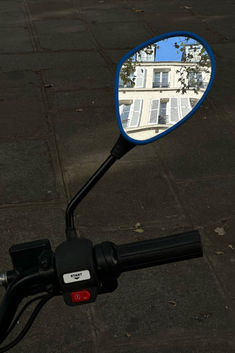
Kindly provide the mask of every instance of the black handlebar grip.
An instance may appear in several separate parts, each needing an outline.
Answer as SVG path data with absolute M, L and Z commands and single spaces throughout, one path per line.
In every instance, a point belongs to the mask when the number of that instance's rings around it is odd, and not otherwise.
M 117 265 L 120 272 L 128 271 L 163 264 L 185 260 L 202 256 L 203 255 L 200 238 L 200 234 L 197 230 L 160 238 L 116 246 Z

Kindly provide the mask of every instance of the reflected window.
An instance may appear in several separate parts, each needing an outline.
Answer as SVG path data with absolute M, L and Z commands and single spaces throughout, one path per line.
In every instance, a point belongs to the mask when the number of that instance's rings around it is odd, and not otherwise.
M 119 88 L 132 88 L 135 84 L 133 80 L 134 78 L 134 74 L 130 74 L 129 77 L 126 78 L 125 81 L 119 76 Z
M 123 128 L 126 128 L 128 126 L 130 110 L 131 108 L 131 104 L 121 104 L 119 107 L 121 121 Z
M 160 101 L 159 115 L 158 118 L 158 124 L 166 124 L 168 123 L 167 106 L 167 102 L 162 102 Z
M 193 109 L 194 107 L 198 102 L 200 100 L 195 98 L 190 98 L 190 104 Z
M 161 71 L 154 71 L 153 84 L 153 88 L 165 88 L 169 87 L 168 75 L 169 77 L 169 72 Z
M 191 62 L 200 62 L 201 59 L 203 46 L 200 44 L 194 45 L 196 44 L 187 44 L 186 46 L 185 44 L 184 50 L 182 56 L 182 61 Z
M 127 128 L 138 127 L 140 122 L 142 110 L 142 99 L 133 99 L 133 101 L 123 102 L 119 102 L 121 103 L 119 106 L 119 110 L 121 121 L 123 128 Z
M 189 98 L 177 98 L 176 97 L 172 98 L 156 99 L 151 100 L 150 106 L 150 110 L 149 125 L 173 125 L 183 118 L 191 111 L 192 107 L 191 102 Z
M 195 87 L 200 88 L 204 87 L 202 75 L 202 72 L 198 72 L 190 71 L 188 77 L 189 88 L 190 87 L 195 88 L 197 88 Z
M 154 44 L 147 47 L 143 49 L 138 52 L 137 51 L 136 57 L 136 61 L 139 62 L 154 62 L 155 60 L 155 44 Z
M 119 75 L 119 88 L 143 88 L 145 87 L 146 73 L 146 68 L 144 68 L 140 66 L 138 66 L 137 68 L 136 66 L 135 72 L 131 74 L 124 79 L 122 79 Z
M 155 125 L 162 124 L 168 124 L 169 120 L 168 114 L 167 113 L 168 109 L 169 99 L 155 99 L 151 100 L 151 106 L 150 115 L 149 124 L 157 124 Z

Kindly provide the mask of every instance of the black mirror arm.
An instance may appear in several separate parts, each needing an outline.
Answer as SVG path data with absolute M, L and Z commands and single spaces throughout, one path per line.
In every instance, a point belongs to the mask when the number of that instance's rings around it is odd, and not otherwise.
M 119 159 L 135 146 L 135 144 L 127 140 L 121 135 L 112 149 L 110 155 L 97 170 L 80 190 L 72 199 L 69 203 L 66 209 L 66 236 L 67 240 L 71 240 L 77 238 L 77 234 L 76 229 L 74 223 L 74 212 L 77 206 L 93 187 L 98 181 L 107 171 L 114 163 L 118 159 Z
M 117 160 L 118 159 L 119 159 L 123 156 L 133 148 L 137 145 L 132 142 L 131 142 L 124 138 L 122 134 L 121 133 L 117 141 L 111 151 L 111 155 L 115 156 Z

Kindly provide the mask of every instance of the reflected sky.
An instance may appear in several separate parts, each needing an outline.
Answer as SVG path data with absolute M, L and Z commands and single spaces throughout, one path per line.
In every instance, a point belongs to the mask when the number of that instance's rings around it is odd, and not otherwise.
M 172 37 L 165 40 L 159 41 L 161 42 L 155 43 L 159 46 L 159 50 L 157 47 L 156 52 L 156 54 L 155 61 L 159 62 L 160 61 L 181 61 L 182 53 L 179 48 L 175 48 L 174 43 L 181 44 L 179 43 L 183 42 L 186 44 L 193 44 L 197 43 L 197 41 L 191 38 L 187 41 L 184 39 L 187 37 Z
M 155 58 L 154 59 L 155 62 L 168 61 L 177 61 L 181 62 L 182 56 L 182 50 L 181 52 L 179 48 L 174 47 L 176 42 L 179 46 L 182 42 L 185 44 L 199 44 L 195 39 L 182 36 L 180 37 L 171 37 L 160 41 L 155 43 L 157 45 L 156 54 Z M 135 54 L 132 58 L 133 61 L 136 61 L 136 56 Z

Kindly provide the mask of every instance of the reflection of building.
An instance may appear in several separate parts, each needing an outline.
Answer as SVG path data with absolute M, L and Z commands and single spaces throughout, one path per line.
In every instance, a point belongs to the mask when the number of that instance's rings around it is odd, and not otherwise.
M 182 61 L 191 62 L 198 62 L 201 60 L 202 56 L 202 52 L 203 46 L 199 43 L 193 45 L 191 44 L 186 44 L 184 48 L 184 50 L 182 56 Z
M 130 137 L 137 139 L 147 139 L 165 130 L 179 121 L 187 114 L 202 96 L 208 83 L 210 75 L 208 70 L 195 70 L 197 64 L 193 62 L 151 62 L 138 62 L 133 76 L 134 80 L 134 87 L 128 81 L 125 85 L 121 79 L 119 83 L 119 102 L 120 114 L 123 126 Z M 188 86 L 184 94 L 181 92 L 184 84 Z

